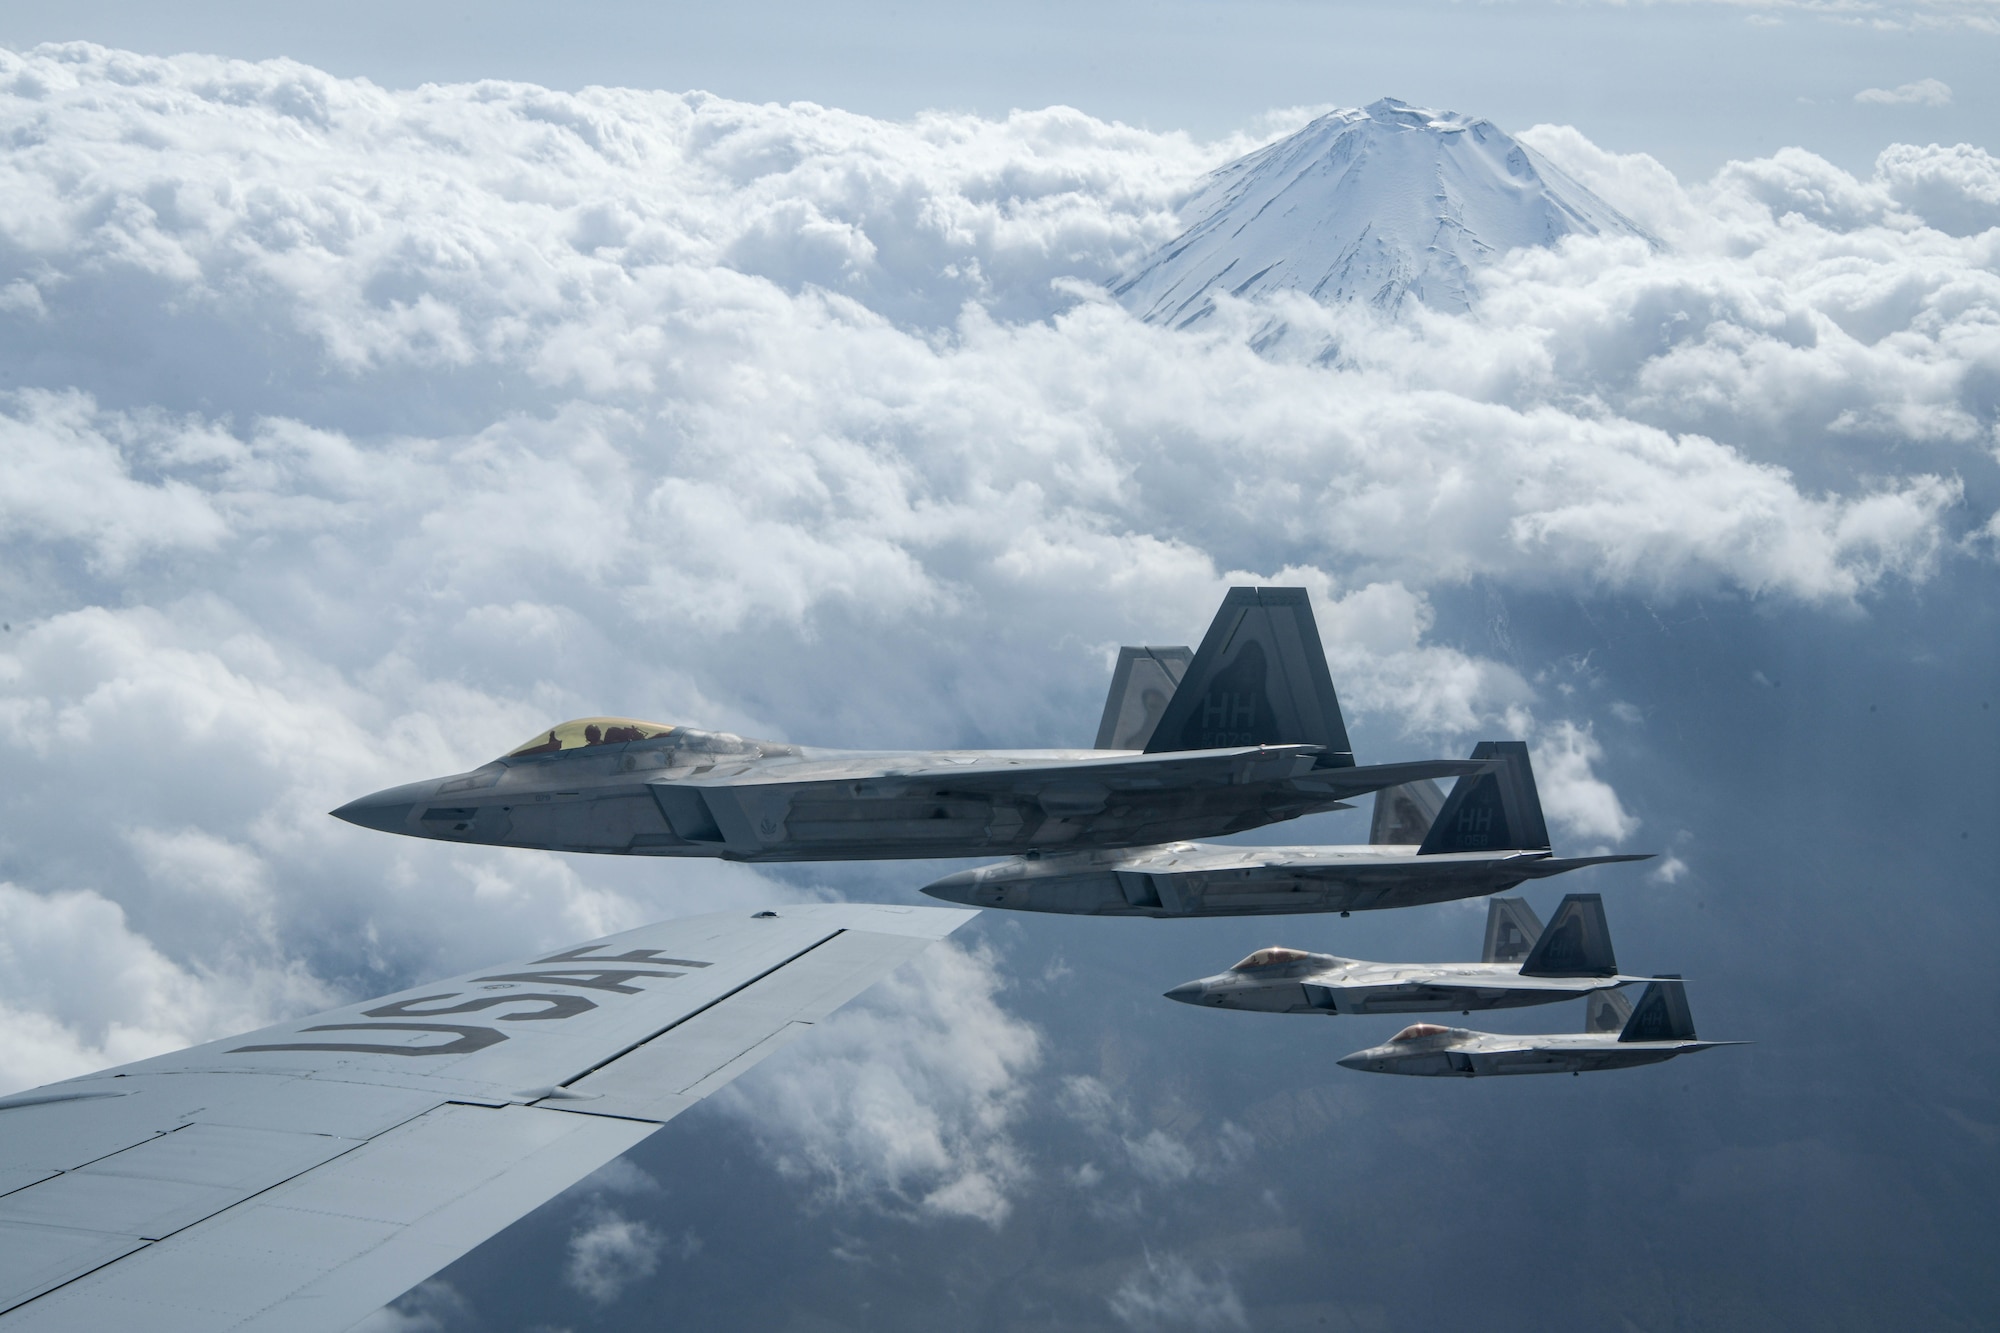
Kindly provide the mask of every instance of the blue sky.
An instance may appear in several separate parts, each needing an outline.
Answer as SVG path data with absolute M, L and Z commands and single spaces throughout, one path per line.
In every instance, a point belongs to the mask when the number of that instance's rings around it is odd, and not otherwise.
M 1211 136 L 1239 128 L 1274 106 L 1365 103 L 1384 95 L 1481 114 L 1516 129 L 1543 121 L 1575 125 L 1608 149 L 1648 152 L 1681 173 L 1709 174 L 1724 161 L 1799 144 L 1858 170 L 1890 139 L 1992 142 L 2000 108 L 1989 74 L 1996 44 L 1991 7 L 1980 4 L 1438 3 L 1390 5 L 1312 0 L 1117 0 L 1088 4 L 743 3 L 729 6 L 603 2 L 560 6 L 359 0 L 335 10 L 201 1 L 168 7 L 103 0 L 13 0 L 0 11 L 0 42 L 13 47 L 78 38 L 149 53 L 196 51 L 256 59 L 283 56 L 393 86 L 505 77 L 571 90 L 591 84 L 702 90 L 750 101 L 810 101 L 889 118 L 935 107 L 988 113 L 1066 103 L 1100 117 Z M 1856 106 L 1853 95 L 1867 88 L 1893 89 L 1929 77 L 1953 89 L 1951 106 Z
M 1194 642 L 1232 581 L 1308 585 L 1363 759 L 1461 753 L 1485 736 L 1529 740 L 1559 849 L 1661 852 L 1527 893 L 1545 916 L 1562 890 L 1601 891 L 1627 969 L 1684 972 L 1702 1034 L 1758 1043 L 1619 1076 L 1435 1083 L 1357 1076 L 1332 1064 L 1396 1024 L 1197 1012 L 1158 995 L 1273 942 L 1386 960 L 1472 957 L 1480 904 L 1333 919 L 1157 923 L 995 915 L 382 1317 L 382 1329 L 863 1328 L 1979 1328 L 1994 1323 L 2000 1088 L 1983 1033 L 1995 1006 L 1995 565 L 2000 516 L 2000 170 L 1992 124 L 1990 6 L 1108 7 L 1077 12 L 832 8 L 701 13 L 361 7 L 345 13 L 13 5 L 0 22 L 0 756 L 0 1092 L 667 915 L 825 894 L 908 902 L 941 865 L 682 866 L 420 844 L 338 824 L 323 812 L 361 792 L 482 762 L 560 717 L 612 712 L 830 745 L 1070 745 L 1091 736 L 1117 644 Z M 1494 260 L 1467 314 L 1282 308 L 1303 340 L 1260 352 L 1261 305 L 1185 333 L 1146 325 L 1095 293 L 1178 230 L 1177 207 L 1205 172 L 1303 123 L 1297 108 L 1386 95 L 1494 118 L 1660 239 L 1587 238 Z M 1360 812 L 1299 822 L 1285 839 L 1365 837 Z M 1531 1010 L 1492 1027 L 1571 1026 L 1579 1015 Z

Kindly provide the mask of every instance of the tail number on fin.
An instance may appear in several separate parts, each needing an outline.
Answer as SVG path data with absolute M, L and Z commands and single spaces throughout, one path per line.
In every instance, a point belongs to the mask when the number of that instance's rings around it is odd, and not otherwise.
M 1182 749 L 1205 749 L 1252 745 L 1277 734 L 1277 722 L 1266 697 L 1267 660 L 1262 646 L 1253 641 L 1244 645 L 1231 664 L 1218 674 L 1202 699 L 1201 708 L 1182 733 Z

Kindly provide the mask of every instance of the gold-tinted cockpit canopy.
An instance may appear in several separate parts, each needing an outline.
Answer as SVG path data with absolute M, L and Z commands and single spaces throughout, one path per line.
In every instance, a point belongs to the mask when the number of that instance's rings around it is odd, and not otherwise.
M 1390 1038 L 1390 1043 L 1409 1042 L 1446 1033 L 1450 1030 L 1442 1025 L 1426 1023 L 1417 1023 L 1406 1027 Z
M 593 717 L 568 721 L 547 730 L 507 753 L 508 758 L 538 755 L 648 739 L 665 735 L 674 730 L 672 726 L 633 719 L 613 717 Z
M 1240 971 L 1291 963 L 1309 959 L 1311 955 L 1303 951 L 1284 947 L 1267 947 L 1254 952 L 1232 967 L 1230 971 Z

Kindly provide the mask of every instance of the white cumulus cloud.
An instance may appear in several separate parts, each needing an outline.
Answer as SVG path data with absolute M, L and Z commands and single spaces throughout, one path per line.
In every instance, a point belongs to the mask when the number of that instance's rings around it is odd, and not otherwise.
M 1042 1034 L 995 1003 L 1004 985 L 998 957 L 948 943 L 931 949 L 860 1000 L 817 1026 L 811 1037 L 724 1094 L 724 1101 L 750 1124 L 782 1171 L 810 1180 L 825 1201 L 879 1199 L 909 1215 L 968 1218 L 997 1225 L 1011 1209 L 1010 1195 L 1030 1169 L 1015 1134 L 1025 1107 L 1025 1079 L 1036 1070 L 1044 1051 Z
M 612 1303 L 631 1285 L 653 1275 L 669 1242 L 658 1229 L 645 1222 L 629 1218 L 613 1208 L 600 1204 L 590 1209 L 583 1223 L 569 1236 L 564 1277 L 567 1284 L 600 1306 Z
M 1889 89 L 1869 88 L 1856 93 L 1854 99 L 1857 103 L 1875 105 L 1918 105 L 1940 107 L 1951 103 L 1953 95 L 1950 86 L 1935 78 L 1925 78 Z
M 1178 230 L 1175 209 L 1202 174 L 1255 145 L 1112 125 L 1068 109 L 884 121 L 823 108 L 599 87 L 574 94 L 503 81 L 393 91 L 282 61 L 152 58 L 75 43 L 0 56 L 0 607 L 0 916 L 0 1081 L 13 1088 L 662 916 L 811 895 L 810 882 L 700 861 L 671 866 L 415 843 L 335 824 L 323 812 L 366 790 L 481 763 L 559 717 L 613 711 L 815 744 L 1084 743 L 1118 643 L 1193 641 L 1233 581 L 1311 587 L 1341 694 L 1375 744 L 1457 752 L 1479 735 L 1532 733 L 1550 815 L 1571 836 L 1613 843 L 1634 828 L 1591 720 L 1511 665 L 1439 632 L 1437 606 L 1472 582 L 1581 597 L 1774 599 L 1851 616 L 1924 583 L 1945 560 L 1991 560 L 1993 521 L 1964 498 L 1991 493 L 2000 351 L 2000 170 L 1982 148 L 1893 145 L 1860 177 L 1794 148 L 1693 183 L 1554 126 L 1524 136 L 1661 240 L 1581 241 L 1499 257 L 1468 314 L 1234 306 L 1193 335 L 1138 324 L 1102 284 Z M 922 1216 L 1000 1220 L 1033 1170 L 1018 1126 L 1048 1038 L 1010 1013 L 995 958 L 943 948 L 753 1077 L 757 1103 L 731 1102 L 822 1193 Z M 1103 1160 L 1155 1180 L 1222 1152 L 1132 1123 L 1107 1132 Z M 615 1228 L 584 1268 L 619 1283 Z

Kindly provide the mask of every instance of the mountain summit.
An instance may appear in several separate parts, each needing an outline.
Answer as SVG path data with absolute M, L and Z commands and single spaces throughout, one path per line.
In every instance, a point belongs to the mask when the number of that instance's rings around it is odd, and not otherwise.
M 1180 213 L 1187 229 L 1113 284 L 1113 294 L 1146 321 L 1186 327 L 1211 313 L 1217 292 L 1243 297 L 1284 290 L 1302 291 L 1322 302 L 1363 301 L 1393 313 L 1409 295 L 1436 309 L 1465 310 L 1475 295 L 1474 270 L 1516 246 L 1552 245 L 1568 234 L 1645 234 L 1638 226 L 1557 167 L 1486 120 L 1420 108 L 1387 97 L 1362 109 L 1331 112 L 1291 135 L 1213 172 Z

